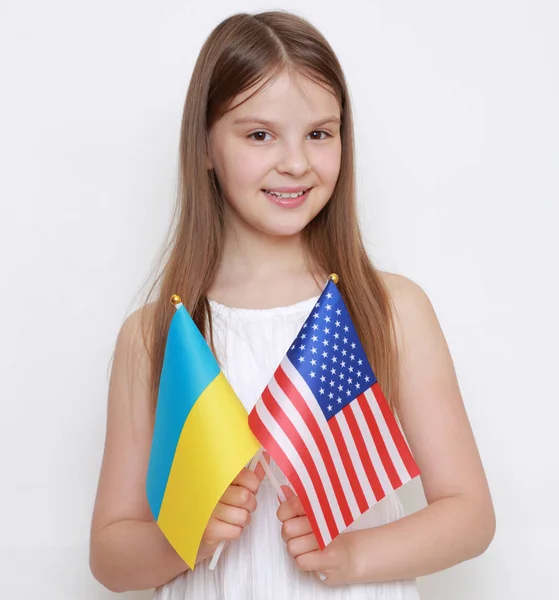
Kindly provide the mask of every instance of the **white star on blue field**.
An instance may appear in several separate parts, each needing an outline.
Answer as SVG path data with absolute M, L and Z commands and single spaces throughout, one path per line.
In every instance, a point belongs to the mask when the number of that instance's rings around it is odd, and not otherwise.
M 330 419 L 360 394 L 375 384 L 377 380 L 369 363 L 341 295 L 334 282 L 330 280 L 286 355 L 301 375 L 312 391 L 324 414 L 326 419 Z

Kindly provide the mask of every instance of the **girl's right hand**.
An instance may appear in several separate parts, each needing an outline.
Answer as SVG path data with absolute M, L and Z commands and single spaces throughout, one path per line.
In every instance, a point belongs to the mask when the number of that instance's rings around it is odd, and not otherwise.
M 250 523 L 251 514 L 257 507 L 256 495 L 265 473 L 262 465 L 258 464 L 254 472 L 245 467 L 226 490 L 218 503 L 211 516 L 203 536 L 197 558 L 197 563 L 213 555 L 220 542 L 233 540 L 240 537 L 244 528 Z M 269 456 L 265 455 L 265 459 L 269 461 Z

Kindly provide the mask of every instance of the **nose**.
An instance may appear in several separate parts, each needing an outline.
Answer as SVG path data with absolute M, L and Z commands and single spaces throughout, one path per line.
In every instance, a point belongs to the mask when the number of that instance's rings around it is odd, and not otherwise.
M 302 143 L 298 142 L 286 143 L 283 148 L 283 152 L 278 161 L 277 170 L 280 173 L 284 173 L 289 174 L 295 177 L 300 177 L 309 171 L 311 167 L 304 141 Z

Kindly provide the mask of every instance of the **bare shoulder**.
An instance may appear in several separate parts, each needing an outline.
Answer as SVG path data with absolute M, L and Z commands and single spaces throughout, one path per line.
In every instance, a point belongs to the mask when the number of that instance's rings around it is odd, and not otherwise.
M 387 288 L 395 300 L 416 299 L 421 296 L 426 297 L 424 290 L 415 282 L 409 278 L 402 275 L 384 271 L 378 271 L 381 278 Z
M 395 323 L 396 331 L 401 334 L 403 328 L 407 329 L 414 326 L 418 326 L 429 327 L 438 329 L 438 320 L 429 297 L 420 285 L 405 276 L 389 272 L 379 271 L 382 280 L 389 294 L 394 310 Z
M 109 419 L 113 414 L 129 412 L 135 414 L 139 412 L 148 414 L 150 405 L 151 375 L 151 353 L 149 349 L 149 340 L 151 329 L 153 325 L 154 305 L 149 303 L 131 313 L 123 322 L 117 334 L 112 360 L 109 384 L 108 403 Z
M 126 318 L 121 326 L 117 336 L 109 386 L 108 402 L 109 406 L 109 415 L 118 407 L 128 406 L 135 413 L 139 412 L 147 414 L 150 406 L 151 374 L 151 353 L 149 349 L 149 340 L 153 324 L 154 310 L 154 304 L 148 304 L 136 310 Z
M 139 343 L 143 338 L 143 332 L 147 333 L 152 325 L 155 307 L 155 303 L 150 303 L 141 307 L 133 312 L 126 318 L 121 327 L 118 334 L 117 343 L 128 345 Z
M 115 351 L 115 360 L 121 359 L 125 356 L 129 358 L 137 366 L 141 365 L 145 367 L 148 363 L 149 352 L 147 346 L 147 340 L 153 325 L 154 307 L 155 303 L 149 303 L 131 313 L 124 321 L 118 333 Z M 118 360 L 121 365 L 125 364 L 122 360 Z M 130 361 L 126 362 L 130 367 Z

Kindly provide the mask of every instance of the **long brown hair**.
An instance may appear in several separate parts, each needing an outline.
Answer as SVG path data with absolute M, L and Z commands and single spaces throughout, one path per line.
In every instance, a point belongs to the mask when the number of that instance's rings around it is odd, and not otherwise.
M 153 405 L 155 409 L 169 323 L 175 310 L 170 301 L 171 294 L 179 294 L 197 326 L 213 347 L 211 315 L 207 294 L 219 266 L 222 251 L 223 199 L 214 171 L 207 170 L 204 153 L 208 151 L 208 133 L 215 122 L 228 110 L 233 99 L 242 92 L 284 71 L 300 73 L 332 91 L 337 98 L 341 109 L 341 165 L 338 179 L 330 200 L 303 232 L 304 246 L 308 257 L 321 272 L 340 274 L 339 287 L 369 359 L 385 395 L 394 409 L 397 396 L 396 354 L 390 297 L 377 270 L 373 266 L 364 247 L 359 227 L 355 199 L 354 150 L 353 120 L 348 90 L 342 69 L 332 49 L 320 32 L 304 19 L 286 11 L 269 11 L 251 15 L 243 13 L 228 17 L 213 30 L 203 45 L 193 71 L 185 100 L 181 127 L 177 200 L 167 243 L 162 255 L 156 278 L 147 295 L 146 304 L 151 303 L 150 311 L 142 310 L 142 330 L 150 358 Z

